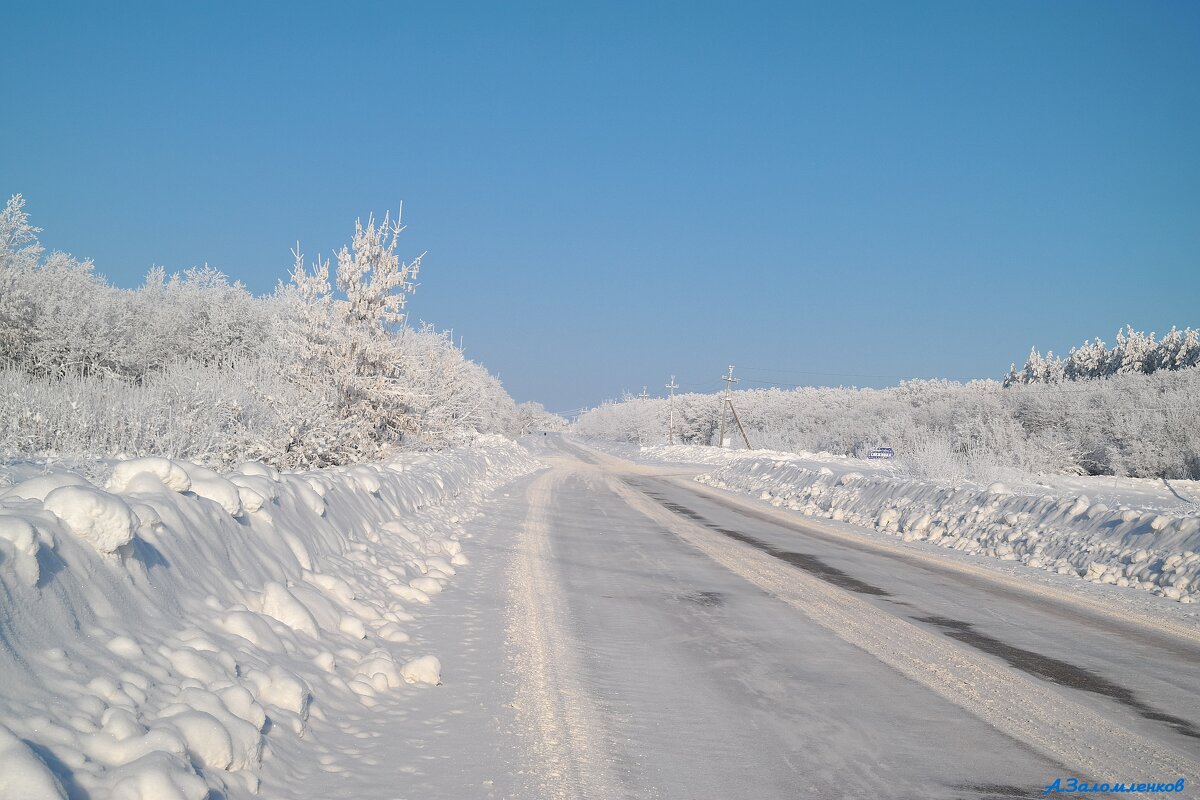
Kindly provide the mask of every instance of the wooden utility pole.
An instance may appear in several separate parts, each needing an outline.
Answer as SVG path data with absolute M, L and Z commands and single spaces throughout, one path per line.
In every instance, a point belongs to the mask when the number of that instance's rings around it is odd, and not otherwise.
M 673 398 L 675 389 L 679 388 L 675 381 L 675 376 L 672 374 L 670 383 L 664 386 L 669 390 L 669 409 L 670 407 L 669 417 L 668 436 L 669 444 L 673 445 L 674 414 L 673 407 Z
M 737 425 L 747 449 L 751 449 L 750 443 L 734 407 L 732 401 L 732 385 L 739 381 L 733 377 L 734 366 L 730 364 L 728 374 L 721 377 L 726 383 L 720 415 L 719 436 L 719 446 L 723 448 L 725 444 L 725 413 L 727 407 Z

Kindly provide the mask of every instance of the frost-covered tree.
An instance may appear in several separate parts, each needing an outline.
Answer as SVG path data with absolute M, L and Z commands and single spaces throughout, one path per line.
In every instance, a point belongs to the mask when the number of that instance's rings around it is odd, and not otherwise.
M 1065 367 L 1062 360 L 1054 356 L 1053 351 L 1047 351 L 1043 376 L 1043 381 L 1047 383 L 1059 383 L 1065 380 Z
M 7 266 L 20 260 L 29 266 L 35 264 L 42 251 L 36 235 L 42 230 L 31 225 L 28 213 L 24 211 L 25 201 L 22 195 L 17 194 L 10 197 L 0 215 L 0 265 Z
M 1064 371 L 1067 378 L 1073 380 L 1094 378 L 1103 376 L 1109 362 L 1107 348 L 1102 340 L 1097 338 L 1090 342 L 1086 342 L 1077 348 L 1073 348 L 1068 356 Z
M 1181 358 L 1185 350 L 1183 334 L 1173 325 L 1169 332 L 1162 338 L 1155 353 L 1153 368 L 1149 371 L 1181 369 L 1185 366 L 1185 358 Z
M 357 223 L 353 240 L 337 254 L 337 267 L 331 277 L 330 261 L 318 259 L 308 270 L 297 246 L 291 282 L 276 293 L 287 310 L 279 319 L 277 334 L 297 360 L 296 380 L 331 391 L 350 432 L 342 434 L 343 441 L 352 443 L 358 458 L 373 457 L 401 442 L 429 447 L 465 439 L 478 432 L 516 433 L 516 406 L 497 380 L 476 364 L 466 360 L 450 339 L 427 325 L 417 331 L 405 325 L 406 298 L 414 292 L 421 256 L 406 264 L 396 254 L 397 240 L 404 227 L 386 217 L 381 225 Z
M 1023 378 L 1023 383 L 1046 382 L 1048 375 L 1048 361 L 1042 357 L 1035 347 L 1031 352 L 1025 366 Z
M 330 261 L 318 259 L 309 273 L 297 247 L 291 285 L 280 289 L 279 296 L 286 310 L 275 331 L 297 362 L 297 380 L 310 384 L 329 384 L 346 419 L 354 423 L 353 442 L 363 457 L 372 457 L 384 443 L 392 443 L 413 432 L 412 387 L 400 379 L 393 325 L 402 320 L 403 295 L 411 289 L 411 284 L 396 284 L 395 232 L 390 243 L 381 243 L 380 230 L 369 224 L 366 230 L 358 223 L 352 249 L 343 248 L 339 255 L 335 283 L 347 294 L 337 295 L 330 283 Z
M 1155 357 L 1157 345 L 1154 332 L 1147 334 L 1133 330 L 1132 326 L 1127 326 L 1126 330 L 1117 332 L 1116 345 L 1110 355 L 1107 374 L 1149 373 L 1153 371 L 1157 360 Z
M 356 221 L 356 230 L 350 246 L 342 246 L 337 255 L 338 266 L 336 276 L 338 288 L 345 293 L 346 301 L 345 313 L 350 321 L 379 326 L 397 325 L 404 322 L 407 297 L 416 290 L 415 282 L 424 253 L 406 264 L 396 253 L 398 237 L 405 229 L 401 222 L 402 210 L 394 225 L 387 214 L 377 227 L 372 215 L 364 228 L 360 220 Z
M 1160 344 L 1158 360 L 1160 369 L 1183 369 L 1200 366 L 1200 329 L 1187 328 L 1182 334 L 1173 327 L 1171 331 Z
M 28 215 L 24 210 L 25 200 L 20 194 L 10 197 L 0 215 L 0 365 L 12 365 L 18 362 L 29 341 L 32 321 L 35 314 L 35 295 L 27 280 L 41 255 L 42 251 L 37 239 L 38 229 L 30 224 Z

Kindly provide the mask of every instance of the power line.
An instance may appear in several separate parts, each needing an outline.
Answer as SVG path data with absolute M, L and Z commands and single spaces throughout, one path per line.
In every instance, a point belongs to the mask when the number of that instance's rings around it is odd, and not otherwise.
M 742 367 L 743 370 L 786 375 L 804 375 L 825 376 L 844 377 L 877 378 L 903 380 L 933 380 L 937 378 L 917 376 L 852 373 L 828 372 L 794 370 L 771 368 Z
M 841 387 L 812 387 L 807 385 L 782 383 L 773 381 L 764 381 L 748 378 L 744 378 L 745 382 L 761 385 L 773 388 L 839 388 Z

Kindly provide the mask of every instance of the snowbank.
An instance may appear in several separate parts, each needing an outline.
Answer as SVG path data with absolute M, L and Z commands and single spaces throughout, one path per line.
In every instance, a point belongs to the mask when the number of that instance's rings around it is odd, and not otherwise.
M 477 446 L 443 453 L 402 456 L 391 462 L 284 475 L 262 464 L 246 464 L 229 475 L 157 457 L 118 463 L 104 489 L 70 473 L 41 476 L 7 488 L 0 499 L 0 701 L 0 797 L 174 798 L 247 797 L 258 792 L 260 766 L 273 741 L 304 735 L 309 715 L 320 715 L 324 704 L 372 706 L 383 693 L 419 690 L 410 684 L 439 684 L 439 659 L 413 646 L 407 632 L 417 608 L 438 593 L 467 562 L 457 533 L 487 492 L 539 466 L 525 451 L 504 439 L 486 439 Z
M 955 487 L 899 478 L 893 475 L 814 469 L 794 460 L 760 457 L 736 460 L 695 480 L 714 487 L 753 494 L 777 507 L 875 529 L 911 541 L 919 540 L 970 553 L 1014 561 L 1063 574 L 1075 574 L 1093 582 L 1140 588 L 1185 603 L 1200 601 L 1200 519 L 1195 513 L 1163 513 L 1162 509 L 1110 506 L 1083 495 L 1021 494 L 998 482 L 985 488 Z
M 794 454 L 765 450 L 751 450 L 692 445 L 661 445 L 659 446 L 643 446 L 637 449 L 637 457 L 645 460 L 664 463 L 697 464 L 724 464 L 749 459 L 767 457 L 783 460 L 791 460 L 798 457 Z
M 726 465 L 747 460 L 770 459 L 777 461 L 795 462 L 816 467 L 831 466 L 838 470 L 852 469 L 874 473 L 893 474 L 898 470 L 895 462 L 887 461 L 867 460 L 827 452 L 791 451 L 780 451 L 765 449 L 722 448 L 702 445 L 640 445 L 596 439 L 580 439 L 590 448 L 622 458 L 642 463 L 693 465 Z
M 641 445 L 582 437 L 577 440 L 593 449 L 628 460 L 646 463 L 658 463 L 692 465 L 722 465 L 746 459 L 770 457 L 782 460 L 791 460 L 801 457 L 794 453 L 765 450 L 753 450 L 696 445 Z

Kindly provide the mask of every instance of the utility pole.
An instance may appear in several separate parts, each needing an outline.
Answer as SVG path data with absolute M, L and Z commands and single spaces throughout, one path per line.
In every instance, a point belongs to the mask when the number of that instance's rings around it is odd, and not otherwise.
M 639 399 L 643 400 L 647 400 L 649 397 L 646 386 L 643 386 L 643 389 L 640 395 L 638 395 Z
M 673 409 L 673 398 L 675 389 L 679 388 L 675 381 L 675 376 L 672 374 L 670 383 L 664 386 L 669 390 L 669 409 L 670 407 L 668 434 L 669 444 L 673 445 L 674 412 Z
M 725 448 L 725 426 L 726 408 L 730 402 L 731 391 L 732 385 L 739 380 L 733 377 L 734 365 L 729 365 L 729 373 L 721 378 L 726 384 L 720 408 L 719 423 L 719 432 L 718 447 Z
M 750 443 L 734 407 L 732 403 L 732 385 L 739 381 L 733 377 L 734 366 L 730 364 L 728 374 L 721 378 L 726 383 L 720 415 L 719 438 L 719 447 L 725 447 L 725 412 L 727 407 L 737 425 L 747 449 L 751 449 Z

